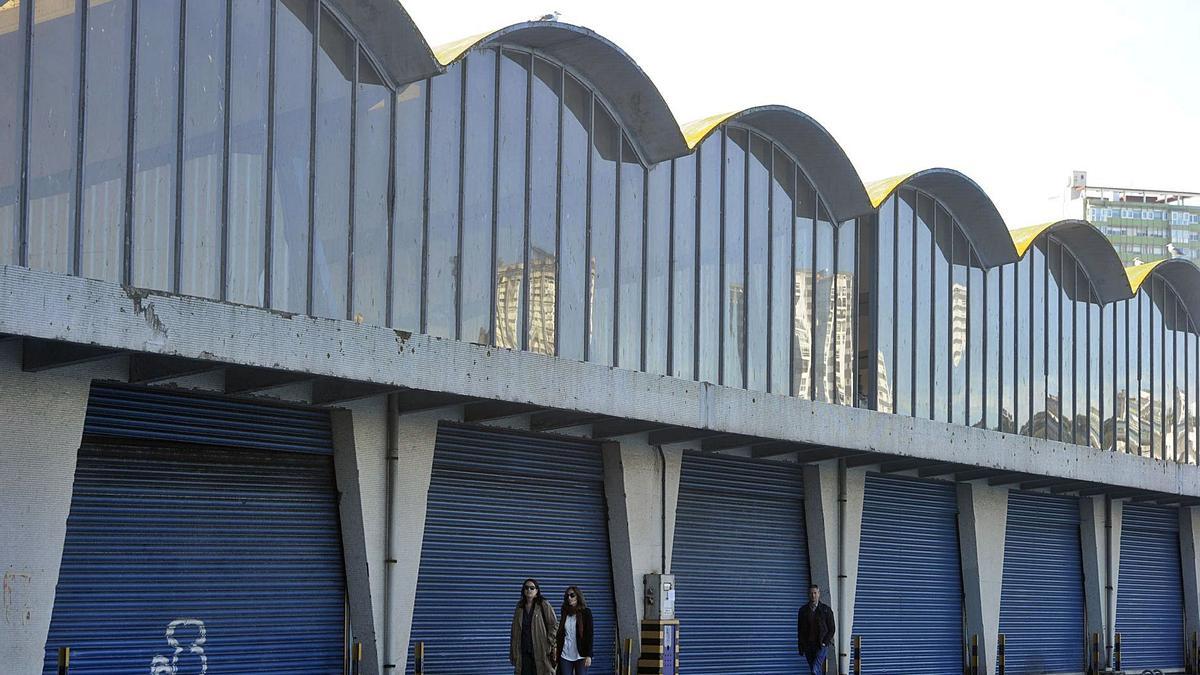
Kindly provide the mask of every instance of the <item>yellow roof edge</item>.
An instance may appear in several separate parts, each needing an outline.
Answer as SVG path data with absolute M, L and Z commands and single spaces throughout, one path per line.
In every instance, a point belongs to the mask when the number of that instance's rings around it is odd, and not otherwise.
M 443 66 L 447 66 L 453 63 L 461 57 L 474 46 L 496 32 L 494 30 L 463 38 L 437 46 L 432 49 L 433 54 L 439 63 Z
M 732 111 L 717 114 L 683 124 L 680 128 L 690 151 L 697 146 L 710 134 L 721 125 L 737 115 L 743 111 Z
M 896 188 L 917 173 L 914 171 L 879 180 L 866 184 L 865 187 L 873 207 L 878 208 Z
M 1126 273 L 1132 293 L 1136 294 L 1144 282 L 1157 267 L 1171 259 L 1164 259 L 1126 268 Z
M 1060 221 L 1053 221 L 1011 230 L 1009 232 L 1017 252 L 1018 258 L 1023 257 L 1027 251 L 1037 238 L 1047 230 Z

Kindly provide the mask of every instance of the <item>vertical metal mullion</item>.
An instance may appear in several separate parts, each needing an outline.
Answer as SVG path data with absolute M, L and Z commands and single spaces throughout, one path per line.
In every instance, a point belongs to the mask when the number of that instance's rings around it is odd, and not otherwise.
M 128 91 L 128 111 L 126 147 L 124 220 L 123 225 L 121 274 L 122 284 L 132 285 L 132 273 L 133 207 L 135 170 L 134 166 L 135 152 L 137 74 L 138 14 L 139 2 L 132 2 L 130 6 L 130 61 Z M 24 204 L 24 190 L 22 190 L 22 204 Z M 23 180 L 26 169 L 22 168 Z M 28 92 L 26 96 L 28 105 Z
M 997 280 L 999 284 L 997 302 L 998 331 L 997 338 L 998 355 L 997 364 L 997 394 L 998 398 L 997 403 L 998 424 L 1000 431 L 1004 431 L 1004 404 L 1005 400 L 1004 389 L 1005 380 L 1004 375 L 1005 355 L 1004 351 L 1005 347 L 1003 318 L 1005 291 L 1006 266 L 1001 266 L 998 271 Z
M 387 269 L 385 273 L 385 322 L 387 326 L 394 326 L 394 276 L 395 254 L 395 226 L 396 194 L 395 185 L 397 178 L 396 168 L 397 120 L 396 91 L 389 83 L 387 87 L 389 96 L 389 133 L 387 190 L 385 203 L 387 210 Z
M 817 325 L 817 266 L 819 238 L 820 208 L 820 197 L 814 186 L 813 195 L 810 259 L 810 287 L 811 299 L 809 312 L 811 321 L 809 333 L 810 347 L 810 358 L 809 362 L 810 374 L 810 398 L 816 401 L 817 393 L 816 347 Z
M 493 116 L 492 135 L 491 218 L 490 276 L 488 286 L 489 344 L 493 345 L 497 344 L 497 297 L 499 288 L 497 271 L 498 257 L 498 233 L 499 221 L 498 217 L 499 169 L 499 151 L 501 96 L 501 66 L 503 55 L 501 49 L 495 49 L 495 68 L 493 80 Z M 428 127 L 428 117 L 425 125 Z
M 19 228 L 18 265 L 29 266 L 29 210 L 28 181 L 30 137 L 31 101 L 32 42 L 33 44 L 35 0 L 26 0 L 24 12 L 23 11 L 26 31 L 24 37 L 24 89 L 20 178 L 19 201 Z M 130 115 L 130 124 L 132 125 L 133 115 Z M 136 34 L 133 41 L 136 45 Z
M 467 60 L 464 59 L 461 64 L 459 111 L 458 195 L 457 206 L 458 221 L 457 225 L 456 254 L 458 263 L 455 267 L 455 291 L 453 303 L 454 321 L 454 339 L 461 339 L 462 331 L 462 285 L 464 252 L 465 200 L 465 182 L 467 106 L 468 73 Z
M 220 247 L 220 274 L 218 296 L 222 301 L 227 300 L 228 292 L 229 260 L 229 231 L 230 227 L 229 208 L 231 145 L 231 101 L 233 0 L 226 1 L 224 83 L 223 103 L 222 158 L 222 191 Z
M 583 338 L 584 356 L 585 361 L 590 360 L 591 354 L 590 348 L 592 328 L 588 318 L 594 316 L 592 310 L 594 303 L 594 289 L 593 276 L 591 272 L 592 260 L 592 230 L 593 214 L 592 203 L 594 160 L 595 150 L 594 145 L 595 113 L 596 101 L 594 93 L 588 91 L 588 106 L 589 114 L 587 134 L 586 189 L 586 208 L 585 253 L 583 270 L 585 299 L 584 310 L 585 329 Z
M 82 275 L 82 216 L 86 105 L 86 70 L 88 43 L 88 3 L 84 0 L 79 0 L 78 5 L 80 16 L 80 43 L 77 118 L 77 140 L 75 163 L 75 196 L 73 213 L 71 273 L 77 276 Z
M 982 350 L 981 357 L 983 361 L 981 371 L 980 391 L 981 399 L 981 411 L 983 428 L 988 428 L 986 417 L 988 405 L 989 381 L 989 339 L 990 335 L 989 292 L 990 288 L 988 270 L 982 267 L 982 260 L 977 260 L 980 264 L 982 285 L 981 293 L 982 301 Z
M 647 371 L 647 316 L 646 311 L 650 276 L 648 272 L 648 250 L 650 222 L 649 217 L 650 189 L 650 171 L 648 167 L 644 167 L 642 172 L 643 182 L 642 217 L 642 257 L 640 325 L 640 370 Z
M 795 326 L 796 286 L 796 214 L 798 210 L 796 201 L 799 197 L 799 172 L 793 167 L 792 201 L 789 216 L 789 264 L 788 273 L 791 292 L 788 301 L 789 310 L 788 341 L 789 346 L 788 357 L 788 396 L 797 396 L 795 376 L 796 334 Z
M 565 102 L 566 74 L 564 68 L 558 67 L 557 72 L 559 85 L 557 103 L 556 183 L 555 212 L 555 236 L 554 279 L 559 279 L 563 268 L 561 263 L 562 247 L 562 226 L 563 196 L 562 179 L 564 159 L 563 142 L 564 135 L 563 131 Z M 557 357 L 561 352 L 561 325 L 560 316 L 562 304 L 561 284 L 556 282 L 553 318 L 555 328 L 553 336 L 553 352 Z
M 911 238 L 911 296 L 914 307 L 917 301 L 918 271 L 918 241 L 917 230 L 919 226 L 918 220 L 920 193 L 913 192 L 913 220 L 910 234 Z M 917 326 L 919 322 L 915 316 L 910 327 L 911 336 L 910 373 L 910 416 L 917 417 L 916 383 L 918 376 L 916 367 L 918 346 L 917 339 Z
M 172 258 L 172 290 L 180 293 L 182 274 L 182 253 L 184 232 L 183 225 L 183 184 L 185 97 L 186 69 L 186 51 L 187 45 L 186 36 L 188 0 L 179 0 L 180 4 L 178 36 L 179 41 L 177 70 L 176 135 L 175 178 L 174 192 L 175 202 L 173 227 L 174 231 Z
M 419 332 L 427 334 L 428 307 L 428 299 L 427 295 L 429 266 L 429 202 L 431 153 L 430 148 L 431 138 L 432 96 L 432 78 L 426 78 L 425 83 L 424 137 L 423 146 L 422 207 L 421 266 L 419 298 Z
M 929 332 L 930 342 L 928 347 L 930 356 L 928 377 L 929 389 L 929 419 L 936 420 L 936 409 L 934 392 L 937 384 L 936 379 L 937 343 L 937 313 L 933 306 L 936 295 L 937 277 L 936 257 L 938 256 L 937 246 L 938 222 L 939 218 L 938 214 L 937 201 L 927 194 L 924 198 L 931 203 L 933 215 L 930 225 L 931 232 L 929 252 L 930 268 L 929 272 L 930 289 Z M 914 218 L 914 227 L 919 219 Z
M 525 104 L 524 147 L 524 186 L 523 241 L 522 252 L 523 256 L 520 310 L 517 317 L 518 331 L 517 347 L 524 350 L 529 350 L 529 335 L 532 313 L 529 303 L 532 278 L 530 272 L 531 250 L 531 218 L 532 160 L 531 156 L 532 146 L 532 100 L 535 60 L 534 54 L 528 53 L 528 61 Z
M 621 292 L 622 258 L 621 254 L 623 222 L 621 197 L 622 193 L 624 141 L 624 134 L 622 129 L 617 125 L 618 148 L 616 154 L 617 159 L 615 174 L 614 240 L 613 251 L 612 324 L 611 348 L 612 352 L 611 365 L 620 367 L 621 305 Z
M 265 171 L 266 186 L 264 204 L 264 219 L 265 225 L 263 263 L 264 267 L 263 302 L 264 307 L 272 307 L 272 295 L 274 212 L 274 165 L 276 74 L 276 37 L 278 0 L 271 0 L 270 6 L 268 57 L 268 88 Z
M 773 314 L 772 307 L 774 252 L 773 232 L 774 228 L 774 199 L 775 163 L 776 147 L 773 142 L 768 142 L 768 148 L 769 156 L 767 168 L 767 199 L 766 234 L 767 251 L 765 263 L 766 275 L 766 333 L 767 339 L 765 369 L 766 373 L 765 386 L 768 392 L 773 391 L 772 365 L 773 361 L 772 356 L 774 339 L 773 332 Z
M 323 18 L 321 12 L 320 0 L 312 0 L 313 39 L 311 49 L 309 137 L 309 160 L 308 221 L 306 307 L 306 313 L 310 315 L 314 314 L 314 272 L 316 237 L 316 222 L 315 206 L 316 202 L 317 146 L 318 88 L 319 54 L 319 42 Z
M 1035 281 L 1036 277 L 1034 267 L 1035 263 L 1032 254 L 1027 250 L 1026 255 L 1029 269 L 1028 273 L 1029 303 L 1027 325 L 1029 329 L 1028 341 L 1029 355 L 1027 367 L 1028 371 L 1028 387 L 1027 404 L 1030 417 L 1029 422 L 1029 436 L 1036 437 L 1035 424 L 1036 409 L 1035 402 L 1035 379 L 1037 375 L 1034 369 L 1035 360 L 1034 356 L 1036 347 L 1035 342 L 1034 317 L 1037 310 L 1035 299 Z
M 725 254 L 726 162 L 728 136 L 727 127 L 722 127 L 720 131 L 720 150 L 719 195 L 720 210 L 719 225 L 719 250 L 718 268 L 719 286 L 717 298 L 718 310 L 718 343 L 717 347 L 718 373 L 718 384 L 726 385 L 725 376 L 724 343 L 725 339 L 725 289 L 726 285 Z
M 701 357 L 701 322 L 700 318 L 702 258 L 701 254 L 702 214 L 702 168 L 703 148 L 698 144 L 695 150 L 694 172 L 693 235 L 693 253 L 694 263 L 692 303 L 693 379 L 699 381 L 701 377 L 700 363 Z
M 346 270 L 347 277 L 346 287 L 345 319 L 355 320 L 354 299 L 354 290 L 356 227 L 355 211 L 356 205 L 358 111 L 358 102 L 360 74 L 359 66 L 361 58 L 359 41 L 354 38 L 353 45 L 354 60 L 353 69 L 353 78 L 350 95 L 349 166 L 347 221 L 348 226 L 347 239 Z M 461 261 L 461 246 L 458 257 Z
M 892 372 L 892 382 L 888 384 L 892 400 L 891 413 L 896 413 L 896 376 L 898 352 L 898 326 L 896 321 L 898 308 L 898 290 L 899 260 L 898 251 L 899 235 L 898 231 L 900 195 L 896 191 L 891 198 L 893 215 L 891 264 L 892 276 L 890 290 L 892 335 L 890 361 Z
M 674 343 L 675 323 L 674 311 L 676 307 L 674 269 L 675 260 L 676 190 L 675 179 L 676 159 L 671 159 L 666 170 L 669 183 L 668 190 L 669 209 L 668 213 L 667 258 L 666 356 L 665 369 L 667 375 L 674 376 L 676 372 Z
M 747 129 L 746 134 L 747 142 L 744 151 L 742 198 L 743 210 L 743 239 L 742 243 L 743 263 L 742 272 L 743 300 L 741 304 L 740 319 L 741 330 L 739 339 L 741 375 L 740 388 L 749 388 L 749 357 L 750 353 L 749 322 L 750 282 L 752 276 L 750 268 L 750 253 L 751 232 L 750 203 L 751 161 L 754 134 Z

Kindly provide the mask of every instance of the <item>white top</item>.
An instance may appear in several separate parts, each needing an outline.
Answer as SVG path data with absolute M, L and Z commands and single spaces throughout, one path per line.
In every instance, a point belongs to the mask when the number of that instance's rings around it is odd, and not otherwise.
M 568 615 L 564 621 L 564 640 L 561 655 L 562 659 L 573 662 L 581 660 L 578 650 L 576 630 L 576 623 L 577 619 L 576 615 Z

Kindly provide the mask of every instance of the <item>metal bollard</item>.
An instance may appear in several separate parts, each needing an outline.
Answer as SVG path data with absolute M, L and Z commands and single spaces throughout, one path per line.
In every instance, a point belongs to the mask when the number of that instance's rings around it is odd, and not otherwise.
M 69 671 L 70 654 L 71 648 L 69 647 L 58 647 L 57 664 L 57 675 L 68 675 Z
M 856 635 L 852 637 L 851 657 L 854 675 L 861 675 L 862 657 L 862 640 L 861 635 Z
M 425 651 L 423 640 L 416 643 L 414 650 L 414 675 L 424 675 L 424 668 L 423 666 Z
M 351 675 L 360 675 L 361 671 L 362 653 L 362 642 L 354 642 L 351 660 Z
M 998 637 L 997 660 L 997 675 L 1005 675 L 1005 647 L 1006 641 L 1005 634 L 999 632 Z
M 1113 669 L 1117 671 L 1122 670 L 1121 663 L 1121 633 L 1115 633 L 1114 640 L 1113 665 Z
M 623 675 L 632 675 L 633 640 L 630 638 L 626 638 L 624 644 L 624 668 Z
M 978 641 L 978 635 L 976 634 L 971 636 L 970 655 L 970 667 L 971 675 L 979 675 Z
M 1200 636 L 1198 636 L 1197 632 L 1193 632 L 1191 644 L 1192 661 L 1194 670 L 1200 670 Z

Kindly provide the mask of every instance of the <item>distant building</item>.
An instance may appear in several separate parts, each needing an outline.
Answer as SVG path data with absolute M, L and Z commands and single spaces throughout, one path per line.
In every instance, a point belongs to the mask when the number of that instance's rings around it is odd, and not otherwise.
M 1073 178 L 1071 199 L 1079 202 L 1082 217 L 1096 225 L 1111 242 L 1125 266 L 1175 257 L 1183 257 L 1193 261 L 1200 260 L 1200 193 L 1091 186 L 1086 184 L 1086 174 L 1083 174 L 1084 184 L 1078 186 Z

